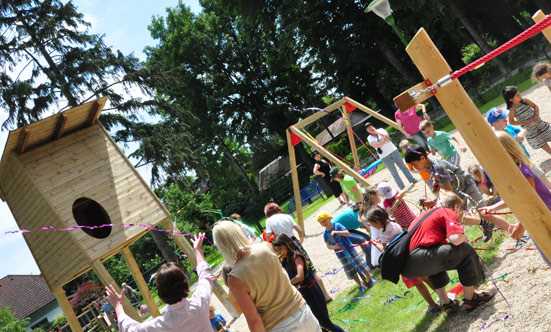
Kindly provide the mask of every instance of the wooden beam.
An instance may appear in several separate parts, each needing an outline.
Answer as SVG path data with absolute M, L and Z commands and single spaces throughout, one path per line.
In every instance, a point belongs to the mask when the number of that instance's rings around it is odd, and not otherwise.
M 319 111 L 316 113 L 302 120 L 295 124 L 296 129 L 297 128 L 303 128 L 308 125 L 327 115 L 333 111 L 337 109 L 345 103 L 344 98 L 324 108 L 324 111 Z
M 152 296 L 135 259 L 130 251 L 129 247 L 123 247 L 120 254 L 122 254 L 141 293 L 152 315 L 152 316 L 156 317 L 161 315 L 159 310 Z
M 62 136 L 64 127 L 65 127 L 67 120 L 67 116 L 65 113 L 61 113 L 59 116 L 57 125 L 56 126 L 54 133 L 54 138 L 56 139 Z
M 393 99 L 396 105 L 399 109 L 404 111 L 409 109 L 421 103 L 429 98 L 433 96 L 432 92 L 428 91 L 414 98 L 411 97 L 410 93 L 419 92 L 427 88 L 427 84 L 424 81 L 410 88 L 399 95 Z
M 71 328 L 72 332 L 84 332 L 73 309 L 62 287 L 60 286 L 53 289 L 53 293 L 55 296 L 57 301 L 63 312 L 65 317 Z
M 483 117 L 458 80 L 457 79 L 439 89 L 435 95 L 473 153 L 498 189 L 501 196 L 515 215 L 521 222 L 547 257 L 551 257 L 551 212 L 525 178 L 498 140 L 494 132 Z M 451 69 L 424 29 L 420 29 L 407 47 L 406 50 L 423 76 L 434 82 L 449 74 Z
M 362 111 L 397 129 L 399 130 L 399 127 L 396 122 L 374 111 L 360 103 L 348 97 L 344 97 L 344 100 L 349 103 L 356 107 Z
M 534 22 L 538 23 L 540 21 L 545 18 L 546 15 L 544 14 L 542 10 L 538 10 L 532 17 L 534 21 Z M 551 43 L 551 27 L 548 27 L 541 31 L 547 40 Z
M 346 107 L 342 106 L 341 107 L 341 112 L 346 124 L 347 129 L 347 133 L 349 140 L 352 153 L 353 154 L 354 164 L 359 167 L 360 164 L 357 152 L 357 148 L 355 143 L 355 139 L 349 113 L 347 112 Z
M 296 158 L 295 153 L 295 149 L 291 141 L 291 133 L 289 129 L 285 131 L 286 133 L 290 164 L 292 179 L 293 190 L 295 199 L 297 218 L 299 222 L 299 225 L 302 230 L 304 234 L 306 234 L 305 230 L 303 214 L 302 207 L 302 203 L 300 193 L 300 187 L 298 177 Z
M 93 108 L 90 114 L 90 117 L 88 121 L 90 125 L 92 125 L 96 123 L 99 118 L 100 115 L 104 105 L 104 101 L 100 102 L 99 100 L 96 100 L 94 104 Z
M 18 150 L 19 155 L 20 154 L 24 153 L 27 146 L 28 141 L 30 136 L 31 131 L 27 128 L 23 128 L 23 132 L 22 136 Z
M 91 264 L 92 269 L 98 276 L 100 280 L 104 286 L 112 285 L 117 293 L 120 293 L 121 289 L 104 266 L 99 260 L 94 260 Z M 125 296 L 123 304 L 124 310 L 127 315 L 138 322 L 143 322 L 140 316 L 134 307 L 130 303 L 127 297 Z
M 195 254 L 193 248 L 189 242 L 185 238 L 185 237 L 179 234 L 174 234 L 173 238 L 176 243 L 188 258 L 194 267 L 198 266 Z M 220 284 L 218 282 L 214 282 L 213 287 L 213 291 L 217 297 L 231 315 L 235 318 L 239 317 L 240 315 L 232 306 L 230 302 L 227 294 Z M 170 219 L 166 219 L 162 221 L 163 226 L 167 229 L 172 229 L 177 232 L 180 230 L 174 225 Z
M 289 127 L 289 129 L 298 136 L 306 143 L 312 147 L 313 147 L 322 155 L 331 161 L 337 166 L 344 171 L 349 175 L 353 177 L 362 185 L 366 187 L 370 185 L 369 182 L 358 173 L 352 169 L 340 160 L 335 157 L 331 154 L 315 141 L 297 129 L 293 126 Z

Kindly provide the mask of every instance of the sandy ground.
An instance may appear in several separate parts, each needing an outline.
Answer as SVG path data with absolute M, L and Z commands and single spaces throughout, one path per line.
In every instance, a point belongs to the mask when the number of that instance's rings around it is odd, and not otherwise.
M 551 294 L 551 273 L 536 250 L 522 250 L 517 252 L 503 251 L 498 253 L 496 261 L 490 267 L 493 276 L 497 277 L 507 273 L 506 278 L 495 282 L 505 298 L 498 294 L 491 302 L 470 313 L 462 310 L 448 319 L 446 331 L 478 331 L 482 329 L 486 331 L 549 331 L 551 319 L 551 302 L 549 298 Z M 336 274 L 330 273 L 341 266 L 335 255 L 325 247 L 322 236 L 323 230 L 315 219 L 317 212 L 305 220 L 306 236 L 304 245 L 317 269 L 322 273 L 325 286 L 331 293 L 336 294 L 354 285 L 353 281 L 347 280 L 342 271 Z M 540 108 L 540 116 L 546 121 L 551 122 L 551 92 L 544 86 L 535 86 L 521 94 L 536 103 Z M 551 170 L 551 159 L 547 153 L 542 150 L 534 151 L 527 145 L 533 161 L 545 171 Z M 408 201 L 415 202 L 425 193 L 424 184 L 420 180 L 406 197 Z M 375 184 L 385 181 L 395 185 L 389 173 L 386 169 L 369 178 L 370 183 Z M 243 315 L 233 322 L 231 331 L 249 331 Z M 461 166 L 464 168 L 477 162 L 471 152 L 461 153 Z M 214 295 L 212 302 L 217 312 L 221 313 L 227 318 L 231 317 Z M 321 208 L 335 214 L 339 212 L 337 200 L 333 200 Z M 516 241 L 506 238 L 500 249 L 513 248 Z M 526 248 L 534 248 L 530 241 Z M 459 132 L 452 133 L 460 137 Z

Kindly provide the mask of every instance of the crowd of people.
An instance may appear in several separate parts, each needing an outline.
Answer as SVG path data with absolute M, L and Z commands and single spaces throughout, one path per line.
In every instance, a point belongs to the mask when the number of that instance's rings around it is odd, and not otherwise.
M 398 188 L 384 181 L 374 186 L 363 187 L 341 169 L 333 167 L 316 152 L 313 173 L 325 181 L 325 188 L 337 198 L 340 204 L 337 210 L 348 206 L 335 215 L 321 210 L 316 216 L 327 249 L 335 253 L 347 278 L 356 282 L 360 294 L 377 285 L 371 274 L 379 265 L 379 257 L 391 243 L 408 231 L 409 240 L 408 253 L 401 271 L 402 279 L 407 288 L 415 287 L 428 304 L 426 313 L 455 312 L 460 308 L 460 301 L 449 297 L 446 288 L 450 281 L 447 271 L 456 270 L 464 292 L 463 305 L 468 312 L 491 300 L 495 293 L 475 291 L 483 278 L 482 261 L 465 236 L 464 225 L 478 225 L 483 231 L 482 241 L 490 241 L 495 230 L 500 229 L 513 238 L 526 240 L 522 223 L 511 223 L 494 213 L 508 206 L 499 196 L 499 189 L 480 165 L 470 165 L 466 171 L 460 165 L 460 154 L 467 151 L 461 140 L 445 132 L 436 130 L 423 104 L 405 111 L 397 110 L 395 116 L 401 132 L 407 137 L 399 145 L 403 158 L 385 130 L 366 123 L 369 144 L 375 148 Z M 239 216 L 218 221 L 213 228 L 213 241 L 225 260 L 222 277 L 229 290 L 230 300 L 245 316 L 250 331 L 345 331 L 331 320 L 326 304 L 333 300 L 303 245 L 304 231 L 275 203 L 268 203 L 264 210 L 266 217 L 266 241 L 262 241 L 242 227 Z M 120 331 L 229 331 L 231 325 L 209 305 L 213 284 L 210 268 L 202 253 L 203 233 L 192 238 L 197 263 L 198 283 L 193 295 L 189 296 L 189 283 L 182 267 L 175 263 L 167 263 L 160 268 L 156 277 L 159 297 L 167 306 L 166 315 L 141 323 L 132 320 L 123 310 L 124 290 L 118 294 L 112 286 L 107 287 L 107 297 L 117 315 Z M 551 154 L 551 126 L 540 118 L 538 105 L 520 95 L 517 87 L 508 86 L 501 91 L 507 108 L 492 108 L 485 117 L 495 131 L 497 138 L 527 180 L 546 205 L 551 210 L 551 185 L 542 170 L 531 162 L 524 141 L 534 149 L 542 149 Z M 412 185 L 417 181 L 414 174 L 418 174 L 435 197 L 424 199 L 433 203 L 420 205 L 420 215 L 416 214 L 405 197 L 408 191 L 396 168 L 397 166 Z M 551 89 L 551 63 L 539 63 L 534 68 L 534 77 Z M 551 267 L 549 259 L 540 251 L 542 258 Z M 439 302 L 432 298 L 430 289 L 436 293 Z M 416 114 L 421 109 L 423 118 Z M 358 246 L 364 257 L 357 252 Z

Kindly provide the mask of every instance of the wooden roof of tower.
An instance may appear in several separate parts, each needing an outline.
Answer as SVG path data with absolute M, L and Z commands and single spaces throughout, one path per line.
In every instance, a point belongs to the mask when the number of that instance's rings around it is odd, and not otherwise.
M 6 161 L 10 153 L 14 150 L 18 155 L 29 150 L 58 139 L 68 134 L 95 124 L 99 117 L 108 98 L 106 96 L 101 98 L 68 110 L 51 116 L 18 129 L 10 131 L 2 156 L 0 164 L 0 179 L 6 167 Z M 0 199 L 5 200 L 4 194 L 0 191 Z

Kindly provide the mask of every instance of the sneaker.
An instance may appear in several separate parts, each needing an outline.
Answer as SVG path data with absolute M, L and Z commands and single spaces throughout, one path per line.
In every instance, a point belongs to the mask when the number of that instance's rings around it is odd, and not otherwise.
M 358 290 L 360 294 L 366 291 L 367 289 L 367 287 L 363 286 L 359 286 L 359 290 Z
M 376 282 L 377 284 L 377 280 L 373 278 L 372 277 L 366 285 L 365 283 L 365 287 L 369 289 L 371 289 Z
M 482 241 L 484 242 L 488 242 L 492 237 L 495 226 L 486 220 L 485 219 L 481 219 L 480 227 L 481 226 L 482 227 L 483 235 Z

